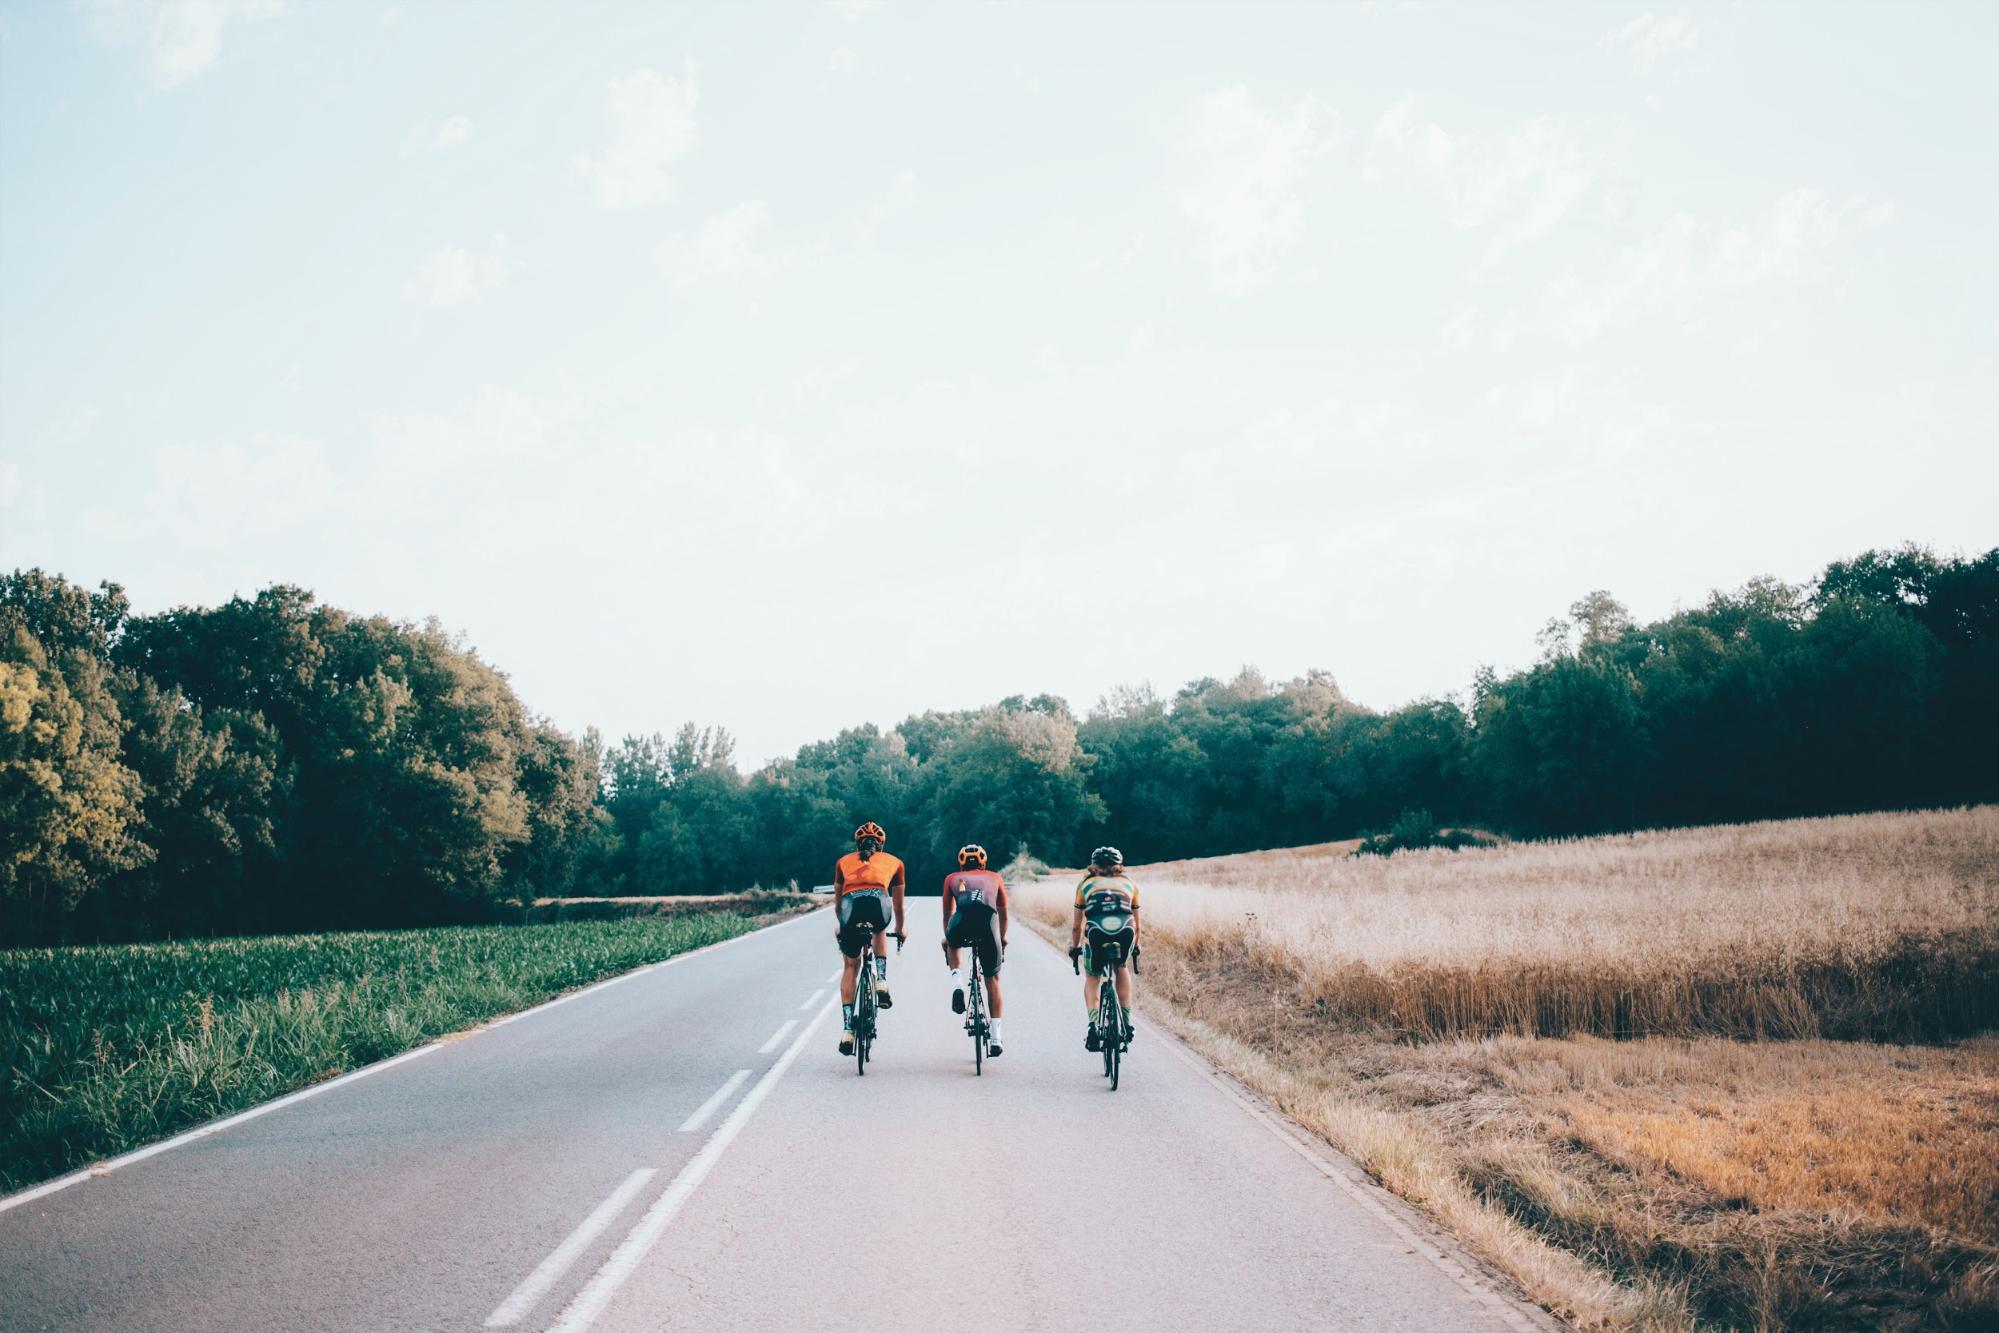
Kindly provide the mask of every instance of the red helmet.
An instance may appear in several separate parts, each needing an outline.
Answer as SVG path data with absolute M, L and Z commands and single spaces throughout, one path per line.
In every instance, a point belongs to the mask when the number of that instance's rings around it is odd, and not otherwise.
M 882 827 L 873 821 L 868 821 L 859 826 L 854 832 L 854 840 L 858 843 L 865 840 L 872 839 L 879 842 L 886 843 L 886 834 Z
M 959 866 L 964 867 L 975 862 L 979 868 L 987 867 L 988 855 L 984 848 L 976 844 L 967 844 L 958 851 L 957 857 Z

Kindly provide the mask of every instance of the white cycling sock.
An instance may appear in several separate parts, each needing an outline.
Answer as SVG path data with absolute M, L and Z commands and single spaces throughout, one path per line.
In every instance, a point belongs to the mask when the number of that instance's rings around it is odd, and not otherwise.
M 996 1043 L 1001 1041 L 1001 1031 L 1002 1019 L 995 1017 L 990 1020 L 991 1025 L 990 1040 Z
M 949 969 L 950 980 L 954 987 L 960 983 L 960 968 L 953 967 Z

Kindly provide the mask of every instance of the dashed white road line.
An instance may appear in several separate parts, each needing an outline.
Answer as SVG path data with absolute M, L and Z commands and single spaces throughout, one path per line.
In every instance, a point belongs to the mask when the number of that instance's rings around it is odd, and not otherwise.
M 777 1047 L 796 1024 L 797 1019 L 786 1021 L 759 1049 L 758 1054 L 767 1054 Z
M 642 1168 L 632 1172 L 575 1230 L 571 1232 L 485 1321 L 486 1328 L 501 1328 L 518 1322 L 568 1270 L 582 1253 L 657 1173 L 656 1168 Z
M 823 987 L 814 991 L 798 1008 L 803 1011 L 812 1009 L 825 993 L 825 989 Z
M 836 968 L 832 974 L 827 979 L 826 984 L 830 985 L 840 981 L 844 968 Z
M 679 1127 L 679 1132 L 688 1133 L 699 1129 L 749 1077 L 752 1071 L 748 1069 L 739 1069 Z
M 581 1333 L 589 1328 L 665 1232 L 666 1228 L 720 1159 L 723 1154 L 834 1007 L 830 1003 L 807 1024 L 786 1051 L 757 1082 L 645 1214 L 573 1301 L 564 1309 L 550 1333 Z

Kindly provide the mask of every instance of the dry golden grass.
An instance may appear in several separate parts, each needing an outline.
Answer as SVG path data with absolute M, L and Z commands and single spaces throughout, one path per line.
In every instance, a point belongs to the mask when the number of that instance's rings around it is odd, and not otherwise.
M 1973 809 L 1763 823 L 1452 852 L 1418 851 L 1387 858 L 1346 856 L 1348 844 L 1134 868 L 1145 895 L 1145 927 L 1198 957 L 1249 954 L 1282 964 L 1333 1017 L 1425 1039 L 1468 1033 L 1882 1037 L 1926 1038 L 1980 1030 L 1999 1018 L 1999 806 Z
M 1999 1245 L 1999 1042 L 1986 1037 L 1949 1049 L 1809 1041 L 1753 1044 L 1713 1040 L 1616 1044 L 1597 1041 L 1534 1043 L 1506 1075 L 1530 1103 L 1558 1116 L 1594 1149 L 1636 1170 L 1661 1169 L 1700 1185 L 1726 1204 L 1852 1214 L 1890 1224 L 1928 1225 Z
M 1550 1308 L 1584 1327 L 1984 1327 L 1999 1313 L 1999 1044 L 1984 1038 L 1949 1046 L 1888 1046 L 1818 1039 L 1818 1034 L 1944 1038 L 1993 1023 L 1999 968 L 1999 808 L 1784 822 L 1474 851 L 1350 859 L 1338 845 L 1133 869 L 1145 897 L 1146 978 L 1139 1003 L 1435 1216 Z M 1068 882 L 1056 878 L 1018 894 L 1042 923 L 1066 935 Z M 1707 1034 L 1797 1038 L 1735 1042 Z

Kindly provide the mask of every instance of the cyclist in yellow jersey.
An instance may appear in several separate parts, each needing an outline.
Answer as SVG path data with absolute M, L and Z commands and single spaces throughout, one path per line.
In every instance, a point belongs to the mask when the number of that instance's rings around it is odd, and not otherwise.
M 1129 963 L 1138 950 L 1139 894 L 1137 886 L 1123 874 L 1123 856 L 1116 847 L 1104 846 L 1093 851 L 1089 870 L 1075 893 L 1070 957 L 1083 959 L 1085 1004 L 1089 1019 L 1085 1048 L 1093 1052 L 1102 1050 L 1103 1041 L 1116 1036 L 1099 1032 L 1096 1019 L 1100 988 L 1104 977 L 1110 974 L 1125 1015 L 1125 1041 L 1132 1036 L 1131 1014 L 1135 999 Z
M 881 1009 L 893 1006 L 887 980 L 887 940 L 891 902 L 896 938 L 905 940 L 904 919 L 905 867 L 900 860 L 882 850 L 886 836 L 881 826 L 869 820 L 855 830 L 856 851 L 841 858 L 835 867 L 836 936 L 844 961 L 841 985 L 843 1032 L 838 1046 L 842 1055 L 853 1054 L 853 1013 L 861 953 L 872 934 L 876 968 L 876 995 Z

